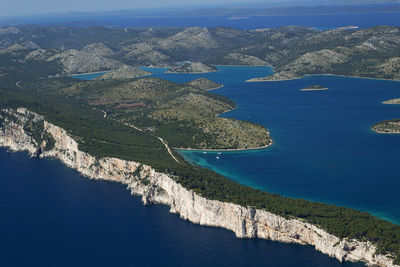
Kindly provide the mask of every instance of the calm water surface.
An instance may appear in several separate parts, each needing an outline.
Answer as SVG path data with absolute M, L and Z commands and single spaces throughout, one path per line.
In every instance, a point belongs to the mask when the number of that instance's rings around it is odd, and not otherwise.
M 0 25 L 36 24 L 49 25 L 66 25 L 84 27 L 98 25 L 108 27 L 112 26 L 117 27 L 189 27 L 193 26 L 206 27 L 229 27 L 246 30 L 269 27 L 267 28 L 295 25 L 302 26 L 315 27 L 321 29 L 327 29 L 351 25 L 355 25 L 364 28 L 379 25 L 383 25 L 400 26 L 399 13 L 389 13 L 385 14 L 379 13 L 371 13 L 369 14 L 340 14 L 318 15 L 301 15 L 255 16 L 245 17 L 241 19 L 233 19 L 229 16 L 200 16 L 174 17 L 168 16 L 144 17 L 128 15 L 103 15 L 73 16 L 61 14 L 44 16 L 39 16 L 15 18 L 6 20 L 0 20 Z
M 166 206 L 155 205 L 143 206 L 139 197 L 133 196 L 120 184 L 98 181 L 91 181 L 54 160 L 29 159 L 26 153 L 17 153 L 7 154 L 5 149 L 0 149 L 0 237 L 0 267 L 45 266 L 108 266 L 285 266 L 298 266 L 311 267 L 316 266 L 348 267 L 363 266 L 359 264 L 343 264 L 318 252 L 314 251 L 312 247 L 280 243 L 263 240 L 237 239 L 232 232 L 221 229 L 195 225 L 181 219 L 175 215 L 169 214 Z
M 400 176 L 398 169 L 400 162 L 398 151 L 400 147 L 400 135 L 379 135 L 369 129 L 373 124 L 382 120 L 400 117 L 400 105 L 385 105 L 380 102 L 388 99 L 400 97 L 400 82 L 330 76 L 309 76 L 298 80 L 277 82 L 245 83 L 246 79 L 271 73 L 273 69 L 266 67 L 236 67 L 220 66 L 220 71 L 208 74 L 170 74 L 162 73 L 162 69 L 155 70 L 155 76 L 179 82 L 185 82 L 200 77 L 205 77 L 224 84 L 223 88 L 213 91 L 228 97 L 236 102 L 238 108 L 222 116 L 257 122 L 265 126 L 270 130 L 274 143 L 270 148 L 263 150 L 240 152 L 224 152 L 216 158 L 216 153 L 180 151 L 186 159 L 225 175 L 241 183 L 287 196 L 303 198 L 346 206 L 368 211 L 382 218 L 400 223 L 400 196 L 397 191 L 400 186 Z M 300 89 L 312 84 L 320 84 L 330 88 L 325 91 L 302 92 Z

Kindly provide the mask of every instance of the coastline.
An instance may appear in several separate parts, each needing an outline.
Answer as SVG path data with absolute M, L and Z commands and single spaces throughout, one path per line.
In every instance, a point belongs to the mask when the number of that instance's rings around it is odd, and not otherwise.
M 296 78 L 292 78 L 277 80 L 264 80 L 257 78 L 252 78 L 245 81 L 248 82 L 273 82 L 288 81 L 297 80 L 310 76 L 332 76 L 349 78 L 366 79 L 374 80 L 391 81 L 396 82 L 400 82 L 400 79 L 396 80 L 392 79 L 376 78 L 368 77 L 352 76 L 335 74 L 307 74 L 303 76 Z
M 226 67 L 269 67 L 273 68 L 273 66 L 271 65 L 266 64 L 268 65 L 233 65 L 227 64 L 229 65 L 224 65 L 216 64 L 218 65 L 214 65 L 212 66 L 219 67 L 217 66 Z
M 400 105 L 400 99 L 396 98 L 398 99 L 392 99 L 380 102 L 383 104 L 388 105 Z
M 105 73 L 112 71 L 113 70 L 105 70 L 107 71 L 102 71 L 92 72 L 82 73 L 68 74 L 65 76 L 70 77 L 84 75 L 96 74 Z
M 225 113 L 227 113 L 236 109 L 237 108 L 236 104 L 235 107 L 232 108 L 222 112 L 215 115 L 215 117 L 217 117 Z
M 400 119 L 390 119 L 388 120 L 384 120 L 377 123 L 371 126 L 370 129 L 375 132 L 379 134 L 394 134 L 392 135 L 400 134 Z M 390 124 L 392 125 L 390 128 Z
M 210 91 L 219 89 L 225 86 L 223 85 L 220 86 L 215 88 L 208 89 L 205 91 Z
M 392 135 L 390 134 L 396 135 L 400 134 L 400 131 L 396 131 L 392 132 L 381 131 L 377 129 L 374 129 L 374 127 L 371 127 L 370 129 L 375 132 L 379 134 L 383 134 Z
M 170 74 L 204 74 L 217 72 L 219 70 L 214 70 L 216 71 L 201 72 L 174 72 L 166 71 L 163 73 Z
M 185 148 L 171 147 L 175 150 L 188 151 L 196 151 L 201 152 L 205 151 L 216 152 L 233 152 L 246 151 L 259 150 L 265 149 L 269 147 L 273 144 L 273 141 L 270 137 L 270 143 L 266 145 L 258 147 L 251 148 L 247 148 L 227 149 L 210 149 L 190 148 Z M 236 106 L 232 108 L 215 115 L 217 117 L 225 113 L 227 113 L 236 109 L 237 108 Z M 270 132 L 264 127 L 268 133 L 268 137 L 270 133 Z M 220 88 L 223 87 L 222 85 Z M 214 90 L 216 89 L 211 89 Z
M 297 78 L 292 78 L 276 80 L 264 80 L 257 78 L 252 78 L 245 81 L 246 82 L 250 83 L 261 82 L 274 82 L 287 81 L 296 80 L 304 78 L 305 77 L 299 77 Z
M 346 75 L 330 74 L 306 74 L 308 75 L 304 75 L 304 77 L 311 76 L 333 76 L 349 78 L 365 79 L 374 80 L 391 81 L 396 82 L 400 82 L 400 79 L 396 80 L 392 79 L 378 78 L 369 77 L 351 76 Z
M 11 151 L 28 151 L 31 156 L 58 159 L 68 167 L 76 170 L 82 175 L 90 179 L 111 181 L 125 184 L 132 194 L 140 195 L 144 204 L 163 204 L 170 207 L 170 212 L 178 214 L 181 218 L 197 224 L 228 229 L 234 232 L 237 238 L 259 238 L 282 242 L 313 246 L 316 250 L 335 258 L 341 262 L 346 261 L 356 262 L 362 261 L 372 265 L 394 267 L 393 260 L 389 254 L 384 255 L 377 253 L 377 248 L 371 242 L 337 237 L 327 232 L 318 226 L 297 218 L 285 218 L 262 209 L 254 208 L 217 200 L 208 199 L 193 191 L 185 188 L 168 175 L 155 171 L 152 167 L 136 162 L 107 157 L 103 158 L 97 158 L 79 150 L 77 142 L 69 136 L 65 130 L 46 121 L 43 117 L 24 108 L 20 108 L 16 110 L 2 110 L 7 113 L 18 118 L 18 122 L 8 121 L 4 129 L 0 130 L 0 146 L 9 147 Z M 24 129 L 25 124 L 29 122 L 33 115 L 33 120 L 44 120 L 43 132 L 51 135 L 56 143 L 50 150 L 41 150 L 42 145 L 34 143 L 32 138 Z
M 234 152 L 245 151 L 260 150 L 265 149 L 271 146 L 273 143 L 272 139 L 269 139 L 272 141 L 268 144 L 260 147 L 251 148 L 247 148 L 229 149 L 207 149 L 189 148 L 181 148 L 173 147 L 173 149 L 183 151 L 203 152 Z

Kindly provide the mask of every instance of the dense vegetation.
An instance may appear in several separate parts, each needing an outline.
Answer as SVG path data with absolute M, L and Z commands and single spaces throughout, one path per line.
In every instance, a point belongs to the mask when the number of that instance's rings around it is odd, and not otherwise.
M 114 80 L 106 81 L 76 82 L 71 86 L 59 90 L 58 94 L 68 96 L 94 108 L 104 110 L 110 118 L 133 125 L 163 138 L 173 147 L 208 148 L 232 149 L 239 148 L 253 148 L 266 145 L 270 142 L 267 130 L 259 125 L 237 120 L 216 117 L 216 115 L 236 107 L 233 102 L 222 96 L 207 92 L 203 89 L 187 85 L 178 84 L 155 78 L 143 78 L 119 81 Z
M 84 82 L 68 78 L 48 78 L 62 70 L 59 62 L 37 61 L 25 60 L 25 56 L 33 49 L 19 49 L 0 52 L 0 108 L 25 107 L 44 116 L 49 121 L 65 129 L 79 144 L 80 149 L 98 157 L 110 156 L 139 162 L 150 165 L 160 172 L 168 173 L 182 185 L 208 198 L 266 210 L 288 218 L 298 218 L 319 226 L 340 238 L 354 238 L 370 241 L 377 245 L 380 253 L 392 253 L 396 258 L 396 262 L 400 264 L 400 226 L 388 222 L 356 210 L 320 203 L 288 198 L 241 185 L 212 171 L 185 162 L 181 156 L 176 154 L 180 162 L 175 162 L 170 156 L 164 146 L 154 135 L 159 135 L 166 139 L 170 145 L 183 146 L 194 144 L 215 147 L 221 144 L 215 132 L 224 129 L 230 123 L 234 129 L 252 129 L 251 133 L 261 132 L 259 126 L 244 122 L 215 118 L 215 114 L 222 112 L 235 106 L 230 100 L 194 87 L 150 78 L 121 81 L 112 80 Z M 234 38 L 236 42 L 227 44 L 225 49 L 230 50 L 240 49 L 254 56 L 261 55 L 277 62 L 286 54 L 289 62 L 298 55 L 311 49 L 315 50 L 341 43 L 328 40 L 324 43 L 318 39 L 311 47 L 296 46 L 290 51 L 284 49 L 270 53 L 285 39 L 290 44 L 300 40 L 306 36 L 310 38 L 321 34 L 304 28 L 296 29 L 295 28 L 267 30 L 262 34 L 255 32 L 242 32 L 230 29 L 215 29 L 209 32 L 214 37 L 219 36 L 217 42 Z M 92 28 L 88 29 L 55 28 L 32 27 L 31 32 L 40 33 L 41 39 L 33 40 L 43 48 L 57 49 L 67 45 L 80 49 L 83 45 L 103 41 L 113 49 L 117 50 L 126 45 L 132 45 L 132 37 L 136 42 L 147 40 L 145 34 L 165 38 L 180 31 L 170 29 L 161 31 L 143 32 L 129 31 L 125 33 L 117 29 Z M 208 48 L 204 48 L 194 55 L 214 62 L 225 57 L 224 51 L 216 49 L 211 58 Z M 28 129 L 39 143 L 47 136 L 40 134 L 41 127 L 38 123 Z M 167 53 L 169 59 L 178 59 L 178 49 L 156 50 Z M 116 53 L 113 57 L 129 62 L 134 62 L 135 57 L 129 57 Z M 13 42 L 13 35 L 3 37 L 1 44 Z M 185 60 L 190 51 L 183 49 L 179 57 Z M 140 127 L 143 131 L 137 130 L 123 123 L 128 123 Z M 341 37 L 352 34 L 345 32 L 338 32 Z M 271 47 L 261 44 L 268 41 Z M 99 109 L 107 112 L 106 118 Z M 33 38 L 26 35 L 17 38 Z M 23 30 L 29 32 L 29 25 Z M 77 38 L 70 38 L 73 33 Z M 232 130 L 226 133 L 232 135 Z

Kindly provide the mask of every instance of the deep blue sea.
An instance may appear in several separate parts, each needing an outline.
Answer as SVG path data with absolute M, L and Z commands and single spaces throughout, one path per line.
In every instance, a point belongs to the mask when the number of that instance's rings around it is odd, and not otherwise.
M 29 159 L 28 154 L 23 152 L 7 154 L 5 149 L 0 149 L 0 237 L 0 267 L 47 266 L 68 267 L 75 266 L 93 267 L 126 266 L 282 266 L 317 267 L 321 266 L 348 267 L 363 266 L 359 264 L 341 264 L 336 260 L 315 251 L 312 247 L 281 243 L 264 240 L 244 239 L 237 239 L 232 232 L 222 229 L 199 226 L 180 219 L 177 215 L 169 214 L 166 206 L 155 205 L 143 206 L 139 197 L 133 196 L 120 184 L 101 181 L 92 181 L 69 169 L 56 160 Z
M 319 15 L 299 15 L 255 16 L 245 17 L 241 19 L 233 19 L 228 16 L 210 16 L 188 17 L 157 16 L 153 17 L 144 17 L 124 15 L 97 15 L 79 16 L 57 15 L 41 16 L 25 17 L 9 19 L 0 19 L 0 25 L 38 24 L 43 25 L 66 25 L 82 27 L 92 26 L 121 27 L 188 27 L 192 26 L 209 27 L 218 27 L 223 26 L 246 30 L 250 29 L 278 27 L 291 25 L 295 25 L 327 29 L 351 25 L 355 25 L 364 28 L 379 25 L 383 25 L 400 26 L 399 13 L 372 13 L 370 14 L 341 14 Z
M 378 216 L 399 222 L 400 214 L 398 189 L 400 184 L 398 149 L 400 145 L 400 135 L 377 135 L 368 129 L 375 122 L 400 116 L 400 106 L 380 104 L 384 100 L 400 96 L 400 82 L 395 82 L 327 76 L 309 76 L 303 79 L 282 82 L 244 83 L 246 79 L 272 73 L 271 67 L 239 67 L 219 66 L 219 71 L 206 74 L 165 74 L 164 69 L 144 68 L 155 72 L 153 76 L 183 83 L 202 76 L 224 84 L 223 88 L 213 91 L 231 98 L 239 107 L 223 116 L 253 121 L 265 125 L 271 132 L 274 144 L 265 150 L 241 152 L 223 152 L 218 160 L 215 153 L 191 152 L 180 152 L 189 160 L 223 174 L 241 183 L 292 197 L 299 197 L 347 206 L 369 211 Z M 349 263 L 344 264 L 315 251 L 311 247 L 260 240 L 237 239 L 232 232 L 222 229 L 194 225 L 168 213 L 168 208 L 160 205 L 143 206 L 139 198 L 131 195 L 121 184 L 88 180 L 54 160 L 29 159 L 26 153 L 15 153 L 7 154 L 5 149 L 0 149 L 0 237 L 0 266 L 206 266 L 362 266 Z M 329 87 L 328 91 L 300 92 L 301 88 L 312 84 L 320 84 Z

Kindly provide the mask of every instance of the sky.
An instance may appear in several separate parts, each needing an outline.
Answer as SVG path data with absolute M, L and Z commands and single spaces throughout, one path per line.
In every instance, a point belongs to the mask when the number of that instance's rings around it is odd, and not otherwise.
M 294 5 L 299 4 L 304 4 L 305 1 L 311 3 L 320 4 L 328 1 L 332 3 L 338 1 L 330 0 L 287 0 L 285 1 L 273 0 L 199 0 L 119 0 L 0 0 L 2 3 L 0 11 L 0 16 L 3 17 L 23 15 L 44 14 L 54 13 L 79 12 L 105 11 L 112 10 L 132 9 L 155 8 L 162 8 L 199 6 L 199 2 L 203 7 L 208 5 L 210 6 L 223 5 L 227 6 L 248 4 L 254 6 L 258 3 L 262 3 L 263 5 L 280 3 L 285 4 L 290 3 Z M 372 0 L 375 1 L 386 1 L 399 2 L 399 0 Z M 361 0 L 348 0 L 348 3 L 359 1 Z

